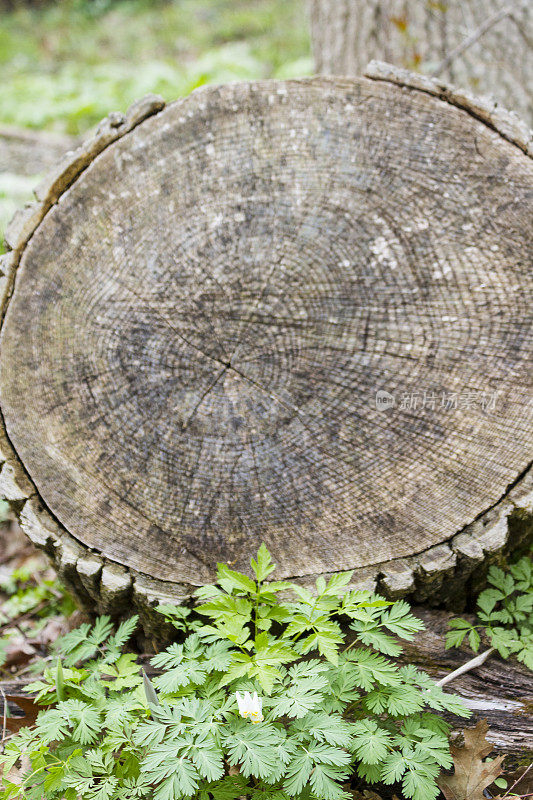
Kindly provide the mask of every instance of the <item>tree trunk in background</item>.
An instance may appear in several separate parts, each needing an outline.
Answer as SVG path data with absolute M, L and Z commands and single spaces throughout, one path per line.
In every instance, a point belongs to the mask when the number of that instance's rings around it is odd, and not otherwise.
M 376 59 L 428 74 L 438 73 L 438 77 L 473 91 L 477 94 L 493 94 L 500 104 L 515 111 L 531 125 L 533 121 L 533 2 L 518 0 L 406 0 L 309 0 L 314 59 L 317 73 L 358 76 L 370 60 Z
M 0 173 L 8 173 L 17 175 L 32 176 L 47 172 L 67 151 L 76 147 L 79 142 L 75 137 L 43 131 L 26 129 L 7 126 L 0 126 Z

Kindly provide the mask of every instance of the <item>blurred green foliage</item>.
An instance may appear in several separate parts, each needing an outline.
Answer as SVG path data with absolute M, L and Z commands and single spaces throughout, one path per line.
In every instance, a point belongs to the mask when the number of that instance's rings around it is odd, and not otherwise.
M 79 134 L 96 123 L 111 110 L 125 110 L 134 99 L 148 92 L 159 92 L 168 100 L 185 95 L 198 86 L 207 83 L 266 77 L 290 77 L 311 72 L 308 25 L 303 0 L 177 0 L 170 2 L 139 0 L 64 0 L 37 6 L 20 8 L 0 16 L 0 79 L 2 87 L 0 122 Z
M 3 498 L 0 502 L 0 525 L 10 519 L 10 511 L 9 504 Z M 1 221 L 0 224 L 1 227 Z
M 9 658 L 19 652 L 22 657 L 22 665 L 30 661 L 30 655 L 25 656 L 25 651 L 20 651 L 20 643 L 21 639 L 29 645 L 39 634 L 51 618 L 68 618 L 76 609 L 76 604 L 55 576 L 44 558 L 36 556 L 17 567 L 4 571 L 0 577 L 0 594 L 2 598 L 0 605 L 0 671 Z
M 47 129 L 78 135 L 84 133 L 112 110 L 124 111 L 135 99 L 149 92 L 161 93 L 167 101 L 186 95 L 202 84 L 271 77 L 286 78 L 309 74 L 312 70 L 308 24 L 303 0 L 130 0 L 45 0 L 35 5 L 19 2 L 14 10 L 0 12 L 0 123 L 40 129 Z M 0 255 L 5 226 L 17 208 L 31 198 L 31 190 L 38 180 L 0 172 Z
M 48 575 L 49 567 L 39 557 L 27 562 L 0 578 L 0 591 L 8 596 L 0 608 L 0 624 L 5 625 L 30 611 L 40 608 L 39 617 L 44 618 L 59 614 L 69 615 L 75 610 L 76 606 L 72 598 L 65 590 L 57 579 Z M 46 603 L 46 608 L 41 608 Z

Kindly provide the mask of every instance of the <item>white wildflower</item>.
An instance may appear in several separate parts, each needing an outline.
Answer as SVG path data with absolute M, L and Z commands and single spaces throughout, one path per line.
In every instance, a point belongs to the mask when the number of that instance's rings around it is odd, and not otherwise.
M 262 699 L 258 697 L 257 692 L 252 695 L 248 692 L 244 692 L 242 697 L 239 692 L 236 692 L 236 697 L 240 715 L 244 718 L 250 717 L 253 723 L 258 723 L 263 721 L 264 717 L 262 713 Z

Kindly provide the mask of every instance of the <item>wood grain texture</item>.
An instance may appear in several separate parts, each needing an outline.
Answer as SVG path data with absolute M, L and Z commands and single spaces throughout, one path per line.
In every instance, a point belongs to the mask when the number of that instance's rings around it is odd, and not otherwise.
M 441 66 L 439 77 L 478 94 L 487 94 L 495 97 L 499 104 L 514 110 L 532 126 L 533 122 L 533 4 L 527 0 L 403 0 L 308 0 L 314 58 L 317 73 L 360 76 L 370 59 L 384 60 L 397 66 L 430 74 Z M 447 56 L 453 56 L 448 66 L 443 65 Z
M 304 577 L 356 567 L 355 582 L 377 584 L 392 596 L 463 597 L 466 582 L 493 556 L 531 536 L 531 294 L 531 163 L 529 135 L 508 116 L 473 110 L 476 101 L 431 84 L 408 88 L 408 75 L 378 71 L 370 79 L 267 82 L 205 88 L 163 110 L 159 100 L 144 101 L 125 117 L 114 115 L 40 185 L 37 203 L 17 215 L 7 235 L 12 251 L 4 260 L 6 312 L 1 335 L 0 396 L 6 432 L 0 488 L 20 510 L 24 527 L 54 558 L 85 603 L 103 610 L 148 609 L 157 596 L 183 598 L 195 586 L 211 579 L 217 559 L 246 568 L 251 553 L 265 540 L 283 576 Z M 379 389 L 394 395 L 396 405 L 384 410 L 375 405 Z M 495 408 L 483 407 L 482 399 L 496 393 Z M 401 407 L 414 394 L 418 407 Z

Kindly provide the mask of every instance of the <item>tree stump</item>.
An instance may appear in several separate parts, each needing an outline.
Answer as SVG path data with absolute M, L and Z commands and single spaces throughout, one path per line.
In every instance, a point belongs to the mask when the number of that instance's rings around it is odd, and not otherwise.
M 460 605 L 472 580 L 482 581 L 482 566 L 531 537 L 531 321 L 532 311 L 531 234 L 531 138 L 519 120 L 459 91 L 376 64 L 365 78 L 246 83 L 204 88 L 164 108 L 160 98 L 147 97 L 124 115 L 111 115 L 85 145 L 70 156 L 37 188 L 37 202 L 17 214 L 8 231 L 0 363 L 5 463 L 0 474 L 1 489 L 18 510 L 24 530 L 54 558 L 61 574 L 88 606 L 116 614 L 136 606 L 148 626 L 155 598 L 180 600 L 213 576 L 217 560 L 246 570 L 250 556 L 264 540 L 278 565 L 278 576 L 310 580 L 314 575 L 355 568 L 354 585 L 377 586 L 389 596 Z
M 370 59 L 383 59 L 400 67 L 416 70 L 457 84 L 476 93 L 494 95 L 498 102 L 520 114 L 529 124 L 533 126 L 533 6 L 530 0 L 412 0 L 408 3 L 404 0 L 308 0 L 314 58 L 317 73 L 360 76 Z

